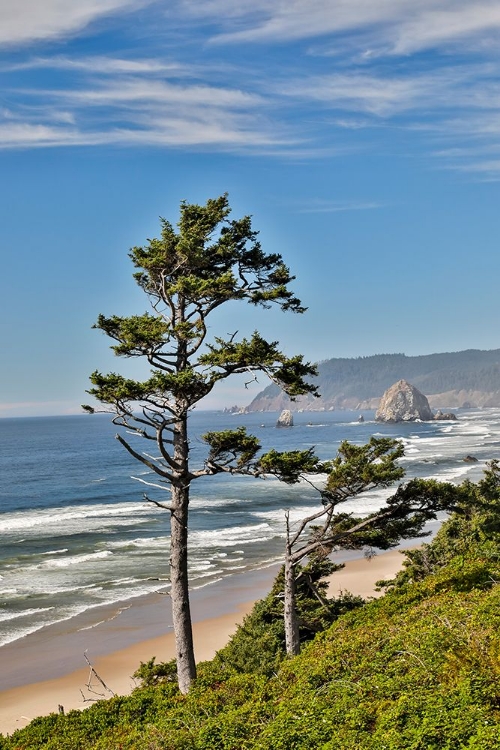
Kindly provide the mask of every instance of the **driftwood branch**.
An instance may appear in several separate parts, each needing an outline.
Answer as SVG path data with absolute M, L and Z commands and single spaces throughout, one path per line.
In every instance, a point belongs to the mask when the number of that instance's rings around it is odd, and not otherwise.
M 97 696 L 96 698 L 92 697 L 86 697 L 82 690 L 80 689 L 81 694 L 84 702 L 88 702 L 100 700 L 102 698 L 106 697 L 107 692 L 113 696 L 117 695 L 105 683 L 93 666 L 87 656 L 87 652 L 84 652 L 84 657 L 89 667 L 89 674 L 86 686 L 87 690 Z M 93 680 L 97 680 L 106 692 L 100 692 L 96 690 L 93 684 L 92 685 Z

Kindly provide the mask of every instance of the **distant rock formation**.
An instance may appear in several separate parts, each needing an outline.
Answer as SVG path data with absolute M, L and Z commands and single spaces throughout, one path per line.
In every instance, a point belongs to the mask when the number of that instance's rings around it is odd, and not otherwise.
M 375 416 L 376 421 L 393 423 L 405 421 L 413 421 L 417 420 L 426 421 L 430 421 L 434 419 L 428 400 L 420 391 L 405 380 L 400 380 L 391 386 L 383 395 L 378 409 Z
M 362 413 L 366 410 L 377 410 L 382 393 L 392 384 L 402 379 L 415 385 L 427 398 L 432 409 L 453 410 L 464 408 L 500 407 L 500 349 L 486 351 L 472 350 L 408 357 L 403 354 L 387 354 L 353 358 L 333 358 L 318 363 L 318 377 L 314 381 L 322 397 L 316 399 L 310 394 L 297 397 L 293 402 L 276 384 L 272 384 L 256 395 L 248 407 L 248 411 L 274 411 L 279 413 L 284 409 L 292 409 L 294 413 L 301 411 L 327 411 L 333 409 L 347 409 Z
M 474 456 L 470 455 L 468 455 L 464 457 L 463 461 L 467 463 L 478 463 L 478 459 Z
M 363 423 L 365 420 L 363 415 L 359 415 L 358 420 L 359 423 Z
M 223 413 L 226 414 L 244 414 L 248 412 L 247 407 L 243 407 L 235 405 L 234 406 L 228 407 L 224 407 L 223 409 Z
M 450 412 L 444 412 L 444 413 L 440 410 L 438 410 L 434 416 L 434 420 L 443 421 L 457 420 L 457 418 L 455 414 Z
M 276 427 L 293 427 L 293 418 L 291 410 L 284 409 L 281 413 L 276 423 Z

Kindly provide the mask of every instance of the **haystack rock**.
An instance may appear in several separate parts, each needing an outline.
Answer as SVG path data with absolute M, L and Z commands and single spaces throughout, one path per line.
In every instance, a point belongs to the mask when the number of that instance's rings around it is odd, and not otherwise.
M 283 410 L 280 415 L 276 423 L 276 427 L 293 427 L 293 418 L 292 414 L 290 410 Z
M 383 395 L 375 417 L 376 421 L 393 423 L 404 421 L 413 421 L 417 420 L 426 421 L 434 420 L 434 416 L 432 412 L 427 399 L 420 391 L 405 380 L 400 380 L 389 388 Z

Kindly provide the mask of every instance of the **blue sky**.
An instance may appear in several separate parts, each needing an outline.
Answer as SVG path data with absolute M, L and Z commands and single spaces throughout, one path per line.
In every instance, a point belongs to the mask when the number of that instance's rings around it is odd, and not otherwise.
M 409 355 L 471 348 L 498 349 L 500 184 L 500 2 L 453 0 L 256 0 L 248 8 L 231 0 L 78 0 L 3 0 L 0 9 L 0 238 L 3 266 L 0 278 L 0 417 L 74 413 L 85 398 L 89 372 L 95 369 L 127 371 L 127 361 L 113 359 L 104 335 L 90 329 L 98 314 L 143 312 L 145 305 L 131 277 L 128 248 L 158 234 L 160 215 L 176 223 L 179 201 L 202 202 L 228 191 L 234 217 L 251 213 L 265 250 L 281 253 L 297 277 L 293 288 L 310 310 L 302 317 L 235 307 L 213 319 L 213 332 L 249 334 L 256 328 L 290 354 L 301 352 L 310 360 L 401 351 Z M 251 394 L 236 386 L 219 391 L 206 407 L 249 402 Z

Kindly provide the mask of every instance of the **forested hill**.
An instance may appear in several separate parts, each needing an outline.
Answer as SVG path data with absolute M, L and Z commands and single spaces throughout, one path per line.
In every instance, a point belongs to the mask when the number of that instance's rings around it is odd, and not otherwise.
M 500 406 L 500 349 L 484 351 L 471 349 L 465 351 L 417 356 L 407 356 L 403 354 L 385 354 L 354 358 L 335 358 L 319 363 L 317 382 L 322 399 L 303 398 L 297 401 L 294 408 L 375 408 L 378 400 L 386 389 L 402 378 L 408 380 L 429 398 L 431 405 L 436 407 L 445 406 L 455 407 L 468 406 Z M 248 407 L 249 411 L 266 410 L 277 410 L 289 406 L 288 398 L 282 395 L 277 387 L 272 385 L 261 392 Z

